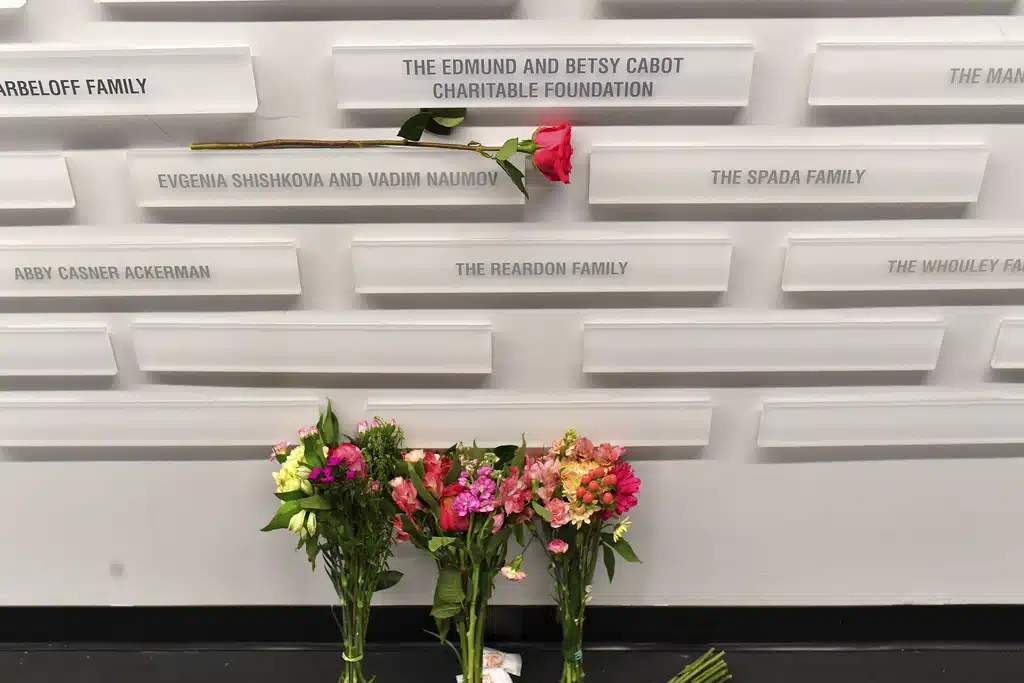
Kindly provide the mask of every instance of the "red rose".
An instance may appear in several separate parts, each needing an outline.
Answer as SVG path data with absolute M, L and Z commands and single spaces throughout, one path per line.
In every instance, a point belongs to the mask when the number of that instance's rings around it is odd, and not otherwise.
M 543 126 L 538 128 L 533 135 L 533 142 L 540 147 L 533 153 L 533 162 L 536 168 L 549 180 L 562 182 L 568 184 L 572 167 L 571 159 L 573 152 L 571 141 L 571 123 L 563 123 L 552 126 Z
M 441 510 L 439 523 L 442 530 L 449 531 L 464 531 L 469 529 L 469 516 L 461 517 L 454 511 L 454 497 L 448 497 L 441 500 Z

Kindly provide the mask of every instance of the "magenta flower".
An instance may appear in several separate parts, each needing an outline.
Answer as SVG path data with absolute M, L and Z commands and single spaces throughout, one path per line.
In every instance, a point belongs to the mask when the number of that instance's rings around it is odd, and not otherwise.
M 313 480 L 317 479 L 320 475 L 323 470 L 319 467 L 314 467 L 309 474 L 308 479 Z

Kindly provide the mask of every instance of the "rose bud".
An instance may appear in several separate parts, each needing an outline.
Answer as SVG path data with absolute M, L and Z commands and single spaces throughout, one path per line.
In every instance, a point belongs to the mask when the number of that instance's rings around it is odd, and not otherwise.
M 562 182 L 568 184 L 572 167 L 571 158 L 574 150 L 571 144 L 571 124 L 563 123 L 553 126 L 542 126 L 535 131 L 532 137 L 532 141 L 535 148 L 533 155 L 533 162 L 538 171 L 549 180 Z

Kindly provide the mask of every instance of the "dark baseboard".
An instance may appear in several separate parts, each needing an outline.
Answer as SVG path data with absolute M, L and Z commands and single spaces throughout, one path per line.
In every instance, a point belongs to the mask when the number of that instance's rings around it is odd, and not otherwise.
M 1024 643 L 1024 605 L 1014 606 L 771 607 L 590 607 L 586 620 L 590 643 L 637 643 L 685 646 L 719 643 L 830 645 L 836 643 L 864 645 L 892 643 L 954 643 L 991 644 Z M 330 607 L 288 606 L 207 607 L 0 607 L 0 643 L 163 643 L 167 644 L 304 643 L 333 644 L 337 639 L 337 627 Z M 558 641 L 560 633 L 553 608 L 544 606 L 493 606 L 487 612 L 487 636 L 497 641 L 544 644 Z M 376 643 L 431 643 L 434 626 L 425 606 L 375 607 L 372 619 L 371 640 Z

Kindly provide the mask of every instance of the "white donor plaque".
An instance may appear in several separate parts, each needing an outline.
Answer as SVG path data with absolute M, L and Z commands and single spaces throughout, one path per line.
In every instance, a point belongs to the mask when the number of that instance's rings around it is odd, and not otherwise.
M 497 109 L 544 108 L 742 107 L 747 105 L 754 60 L 754 46 L 747 42 L 721 42 L 600 45 L 438 46 L 334 47 L 335 76 L 339 109 L 356 110 L 413 109 L 433 105 Z
M 36 46 L 0 45 L 0 118 L 36 118 L 253 114 L 257 108 L 257 97 L 249 47 L 240 46 L 218 47 L 118 48 L 67 47 L 53 48 Z
M 92 242 L 75 244 L 63 242 L 0 242 L 0 298 L 49 297 L 82 297 L 298 295 L 301 291 L 295 243 L 287 241 L 193 240 L 170 242 Z
M 216 151 L 139 151 L 129 153 L 131 179 L 138 205 L 144 208 L 226 207 L 428 206 L 522 206 L 526 200 L 509 178 L 493 161 L 474 154 L 449 154 L 417 149 L 314 150 Z M 515 162 L 523 169 L 522 156 Z
M 64 156 L 57 154 L 0 154 L 0 210 L 65 210 L 74 208 L 76 203 Z
M 809 103 L 813 106 L 861 106 L 1024 105 L 1024 42 L 937 42 L 921 43 L 909 42 L 833 43 L 819 43 L 810 84 Z
M 890 144 L 703 145 L 594 145 L 591 157 L 590 203 L 598 205 L 663 204 L 817 204 L 974 203 L 979 195 L 989 154 L 985 144 L 909 143 L 894 142 Z
M 0 13 L 20 9 L 26 4 L 26 0 L 0 0 Z
M 1007 290 L 1024 289 L 1024 237 L 964 233 L 960 235 L 926 236 L 845 236 L 791 235 L 788 240 L 782 287 L 786 292 L 974 290 Z
M 623 230 L 615 234 L 587 233 L 566 234 L 514 233 L 452 237 L 397 237 L 355 236 L 351 247 L 356 291 L 361 294 L 435 294 L 635 292 L 725 292 L 728 287 L 732 243 L 726 236 L 626 235 L 629 225 L 617 224 Z

